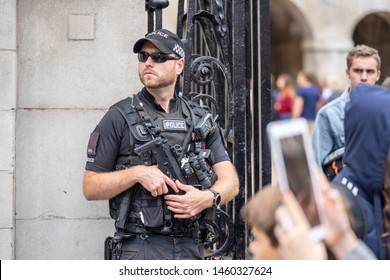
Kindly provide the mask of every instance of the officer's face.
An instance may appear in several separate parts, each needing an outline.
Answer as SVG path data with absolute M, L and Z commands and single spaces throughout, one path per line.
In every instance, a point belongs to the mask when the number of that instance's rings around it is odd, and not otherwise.
M 184 64 L 184 59 L 174 60 L 168 60 L 161 63 L 157 62 L 153 62 L 149 56 L 145 62 L 138 62 L 139 71 L 139 76 L 141 81 L 146 88 L 155 89 L 159 89 L 175 85 L 177 77 L 181 72 L 183 68 Z M 146 42 L 142 47 L 141 52 L 154 53 L 160 52 L 160 50 L 150 42 Z M 171 56 L 175 56 L 172 53 Z

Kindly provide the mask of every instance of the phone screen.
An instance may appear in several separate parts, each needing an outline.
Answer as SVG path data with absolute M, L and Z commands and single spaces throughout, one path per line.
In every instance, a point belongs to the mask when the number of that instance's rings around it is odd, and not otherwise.
M 290 189 L 295 195 L 302 207 L 312 227 L 320 224 L 319 214 L 316 205 L 315 196 L 313 192 L 312 178 L 313 174 L 311 174 L 307 156 L 305 149 L 303 135 L 299 134 L 280 139 L 281 150 L 285 168 L 288 184 Z

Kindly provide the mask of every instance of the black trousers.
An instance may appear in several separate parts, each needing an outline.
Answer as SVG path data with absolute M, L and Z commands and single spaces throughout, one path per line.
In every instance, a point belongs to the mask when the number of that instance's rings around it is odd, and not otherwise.
M 120 258 L 122 260 L 198 260 L 204 259 L 204 251 L 202 242 L 189 236 L 175 237 L 155 233 L 151 234 L 137 234 L 132 237 L 124 239 L 122 245 L 122 250 Z

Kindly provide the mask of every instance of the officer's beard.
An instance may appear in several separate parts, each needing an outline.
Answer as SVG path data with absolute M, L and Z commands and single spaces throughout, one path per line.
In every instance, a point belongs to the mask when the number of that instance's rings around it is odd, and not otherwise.
M 158 89 L 170 86 L 176 82 L 176 75 L 177 74 L 172 71 L 167 71 L 162 75 L 158 76 L 154 76 L 147 78 L 146 79 L 144 74 L 139 72 L 139 77 L 141 81 L 146 88 L 154 89 Z M 150 71 L 150 69 L 145 69 L 144 72 L 147 71 L 151 72 Z

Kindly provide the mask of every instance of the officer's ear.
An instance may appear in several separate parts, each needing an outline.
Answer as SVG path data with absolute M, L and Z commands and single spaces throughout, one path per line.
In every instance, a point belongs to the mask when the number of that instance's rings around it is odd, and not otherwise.
M 181 74 L 184 68 L 184 58 L 180 58 L 180 59 L 176 61 L 176 74 L 179 75 Z

